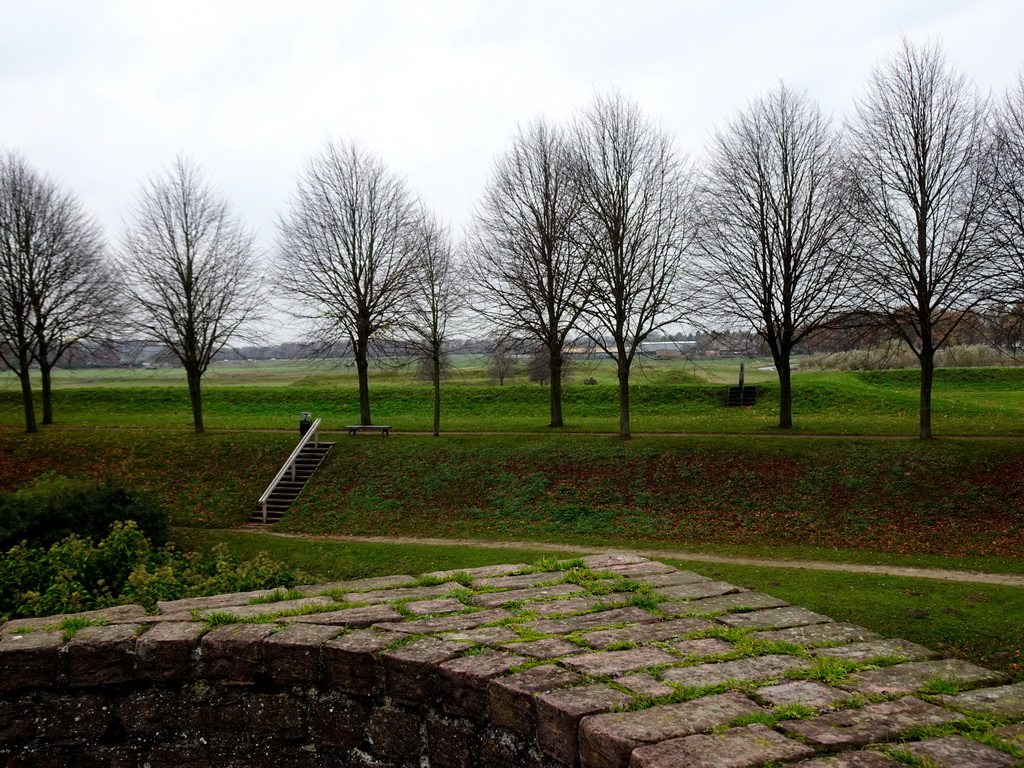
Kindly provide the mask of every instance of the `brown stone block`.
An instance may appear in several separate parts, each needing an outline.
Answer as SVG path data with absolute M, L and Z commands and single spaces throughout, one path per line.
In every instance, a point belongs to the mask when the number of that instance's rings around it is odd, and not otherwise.
M 72 758 L 67 758 L 62 754 L 56 754 L 49 751 L 42 754 L 29 752 L 11 756 L 5 762 L 6 768 L 79 768 L 77 762 L 72 762 Z M 4 757 L 1 752 L 0 757 Z
M 657 608 L 665 614 L 675 616 L 708 616 L 720 614 L 742 609 L 762 609 L 788 606 L 785 601 L 763 593 L 755 592 L 741 592 L 702 599 L 659 603 Z
M 189 613 L 193 611 L 205 611 L 216 610 L 229 607 L 247 605 L 253 599 L 263 598 L 272 593 L 284 593 L 288 591 L 283 588 L 270 589 L 210 596 L 187 598 L 171 601 L 158 601 L 156 605 L 160 614 Z
M 583 717 L 608 711 L 617 706 L 626 706 L 634 700 L 630 695 L 601 684 L 543 693 L 536 697 L 536 711 L 538 740 L 543 751 L 566 765 L 579 766 L 578 726 Z
M 496 565 L 483 566 L 466 569 L 454 569 L 442 571 L 438 571 L 424 574 L 424 576 L 432 578 L 450 578 L 460 573 L 468 575 L 474 579 L 474 585 L 477 579 L 482 579 L 516 573 L 529 568 L 530 566 L 522 563 L 518 564 Z
M 260 617 L 267 617 L 287 611 L 298 611 L 319 608 L 326 610 L 327 607 L 335 605 L 335 601 L 329 597 L 321 596 L 317 596 L 288 600 L 284 600 L 265 603 L 248 604 L 201 611 L 197 614 L 201 620 L 207 620 L 214 614 L 225 616 L 230 616 L 236 619 L 256 619 Z
M 910 696 L 899 699 L 865 706 L 859 709 L 843 710 L 820 716 L 811 720 L 787 721 L 779 724 L 785 731 L 801 737 L 815 746 L 832 750 L 859 748 L 871 743 L 889 741 L 912 727 L 938 725 L 958 720 L 958 715 Z
M 391 575 L 393 576 L 374 577 L 352 580 L 332 582 L 318 585 L 301 585 L 293 589 L 305 595 L 318 595 L 329 591 L 351 593 L 366 590 L 376 590 L 404 586 L 414 581 L 414 577 L 410 575 Z
M 558 600 L 545 601 L 528 603 L 522 609 L 527 610 L 539 617 L 547 617 L 584 612 L 607 607 L 616 600 L 622 599 L 622 595 L 606 595 L 602 596 L 589 595 L 581 597 L 571 597 Z
M 330 693 L 315 698 L 310 704 L 309 711 L 310 732 L 317 742 L 328 746 L 351 749 L 361 746 L 368 717 L 366 707 L 360 703 L 336 693 Z
M 489 706 L 492 724 L 514 732 L 529 738 L 535 731 L 536 718 L 535 713 L 535 694 L 567 687 L 582 682 L 582 676 L 554 665 L 544 665 L 527 669 L 512 675 L 491 680 L 488 689 Z
M 201 642 L 201 662 L 204 676 L 221 684 L 243 685 L 253 683 L 261 670 L 263 661 L 262 643 L 275 629 L 274 625 L 254 624 L 230 624 L 213 630 L 203 636 Z
M 730 653 L 733 649 L 733 644 L 720 638 L 711 637 L 671 642 L 671 646 L 685 656 L 708 657 Z
M 145 763 L 143 756 L 139 748 L 134 746 L 89 746 L 79 753 L 76 768 L 137 768 Z
M 589 556 L 582 559 L 585 566 L 593 570 L 603 570 L 628 565 L 652 562 L 646 558 L 637 555 L 613 553 L 606 553 Z
M 782 684 L 757 688 L 756 695 L 773 707 L 798 704 L 817 709 L 825 708 L 834 706 L 837 702 L 851 698 L 852 694 L 831 687 L 819 682 L 811 681 L 796 681 Z
M 463 642 L 469 642 L 481 645 L 493 645 L 510 642 L 520 637 L 517 633 L 507 627 L 501 626 L 484 627 L 449 633 L 441 634 L 442 639 Z
M 476 579 L 473 583 L 474 588 L 517 589 L 537 586 L 543 584 L 556 583 L 562 581 L 566 572 L 554 571 L 539 573 Z
M 400 632 L 407 634 L 430 634 L 447 633 L 472 629 L 509 618 L 513 615 L 504 609 L 492 609 L 466 614 L 400 622 L 392 622 L 376 623 L 374 627 L 381 630 Z
M 895 760 L 881 753 L 873 751 L 847 752 L 839 755 L 802 761 L 796 764 L 797 768 L 906 768 L 906 764 Z
M 488 700 L 487 687 L 490 680 L 508 672 L 511 668 L 527 661 L 524 657 L 493 650 L 487 650 L 480 653 L 442 663 L 439 668 L 440 680 L 441 702 L 444 709 L 454 714 L 480 718 L 486 713 Z
M 69 614 L 63 614 L 45 617 L 10 620 L 0 626 L 0 634 L 9 634 L 19 630 L 45 631 L 57 629 L 62 622 L 67 619 L 78 619 L 83 618 L 98 622 L 105 622 L 109 624 L 128 623 L 133 623 L 147 614 L 144 607 L 131 604 Z
M 1006 676 L 959 659 L 943 659 L 938 661 L 913 662 L 852 674 L 849 678 L 855 682 L 853 687 L 860 692 L 870 695 L 914 692 L 923 688 L 933 681 L 950 681 L 970 686 L 983 686 L 1006 682 Z
M 714 735 L 697 735 L 665 741 L 658 744 L 641 747 L 634 752 L 630 764 L 631 768 L 751 768 L 758 768 L 768 762 L 790 762 L 814 755 L 814 750 L 798 742 L 788 739 L 762 724 L 756 724 L 730 729 Z
M 442 584 L 426 587 L 420 587 L 385 589 L 346 594 L 344 598 L 350 602 L 359 602 L 372 604 L 392 602 L 400 600 L 422 600 L 440 597 L 457 589 L 462 589 L 462 585 L 457 582 L 448 582 Z
M 128 734 L 137 734 L 175 733 L 180 730 L 184 721 L 184 709 L 186 705 L 181 696 L 174 692 L 157 690 L 131 693 L 117 705 L 117 714 L 122 726 Z
M 709 663 L 669 669 L 660 676 L 664 681 L 692 687 L 703 687 L 716 685 L 730 680 L 741 681 L 753 681 L 781 677 L 794 670 L 804 668 L 810 665 L 809 661 L 796 656 L 780 654 L 746 658 L 720 663 Z
M 673 567 L 662 563 L 653 562 L 625 564 L 607 567 L 600 570 L 618 574 L 630 579 L 640 576 L 666 574 L 670 574 L 678 570 Z
M 954 695 L 944 695 L 939 697 L 943 702 L 963 711 L 992 715 L 1003 718 L 1012 719 L 1024 717 L 1024 683 L 990 688 L 983 688 Z
M 941 654 L 919 645 L 902 639 L 884 639 L 866 642 L 857 642 L 842 646 L 823 648 L 812 651 L 810 655 L 819 656 L 826 656 L 845 659 L 861 663 L 880 657 L 893 658 L 904 658 L 910 661 L 940 659 Z
M 564 638 L 545 638 L 545 639 L 515 643 L 508 643 L 502 646 L 504 650 L 537 659 L 549 659 L 567 655 L 587 653 L 587 649 L 580 646 Z
M 18 746 L 30 740 L 34 734 L 35 730 L 34 718 L 32 712 L 32 703 L 28 701 L 21 702 L 13 701 L 0 701 L 0 749 L 7 747 Z
M 651 586 L 659 587 L 663 587 L 686 584 L 692 584 L 711 581 L 708 577 L 703 576 L 691 571 L 674 571 L 669 573 L 659 574 L 647 574 L 639 576 L 631 576 L 630 580 Z
M 136 669 L 140 676 L 154 680 L 186 679 L 192 677 L 200 639 L 204 631 L 202 624 L 192 622 L 186 623 L 176 622 L 157 625 L 145 632 L 136 642 Z
M 404 603 L 404 609 L 414 617 L 421 617 L 466 612 L 469 608 L 457 598 L 436 598 L 434 599 Z
M 367 628 L 378 622 L 399 621 L 403 618 L 392 606 L 384 604 L 356 607 L 333 611 L 277 619 L 279 623 L 301 623 L 331 625 L 346 628 Z
M 543 600 L 577 594 L 584 592 L 583 587 L 573 584 L 557 584 L 552 586 L 537 587 L 501 592 L 476 594 L 470 597 L 470 602 L 475 606 L 487 608 L 492 608 L 505 605 L 512 602 L 534 600 Z
M 771 631 L 758 632 L 751 636 L 755 639 L 776 642 L 787 642 L 803 647 L 811 647 L 822 644 L 835 643 L 844 643 L 868 641 L 882 639 L 881 635 L 854 624 L 843 622 L 831 622 L 822 624 L 816 624 Z
M 759 629 L 778 629 L 831 622 L 829 617 L 811 611 L 802 607 L 789 606 L 727 615 L 720 617 L 719 621 L 733 627 Z
M 107 699 L 99 696 L 78 695 L 43 699 L 36 706 L 36 735 L 40 740 L 65 744 L 84 744 L 97 741 L 105 734 L 113 719 L 112 707 Z
M 394 705 L 375 707 L 370 716 L 368 732 L 375 754 L 389 759 L 410 760 L 418 756 L 421 750 L 420 729 L 420 720 L 413 712 Z
M 617 624 L 646 624 L 660 621 L 660 617 L 648 611 L 635 607 L 628 607 L 595 612 L 561 619 L 547 619 L 524 623 L 524 627 L 541 634 L 569 634 L 574 632 L 590 630 Z
M 600 630 L 583 634 L 580 638 L 593 648 L 602 649 L 614 644 L 625 642 L 631 642 L 641 645 L 657 641 L 664 641 L 684 635 L 702 631 L 714 626 L 715 622 L 702 618 L 685 618 L 610 630 Z
M 11 634 L 0 636 L 0 691 L 5 693 L 30 687 L 51 687 L 56 686 L 60 663 L 60 649 L 63 644 L 63 636 L 61 631 L 37 631 L 25 634 Z
M 152 768 L 211 768 L 210 752 L 205 747 L 191 746 L 158 745 L 154 747 L 146 762 Z
M 370 695 L 383 691 L 383 671 L 379 656 L 387 647 L 403 637 L 401 634 L 368 630 L 361 630 L 327 642 L 322 649 L 329 683 L 334 688 L 349 693 L 363 695 Z
M 271 678 L 278 684 L 302 684 L 316 682 L 319 677 L 322 646 L 328 641 L 340 635 L 344 628 L 336 626 L 298 623 L 286 627 L 266 638 L 262 646 L 266 669 Z
M 738 717 L 764 711 L 741 693 L 727 693 L 680 703 L 664 705 L 633 712 L 614 712 L 585 717 L 581 722 L 579 734 L 581 765 L 585 768 L 628 768 L 632 751 L 642 746 L 700 733 L 728 723 Z
M 134 679 L 134 646 L 135 638 L 142 628 L 138 625 L 124 624 L 107 626 L 89 626 L 80 630 L 68 644 L 69 682 L 74 686 L 85 686 L 125 682 Z
M 593 676 L 612 676 L 621 675 L 645 668 L 668 665 L 678 662 L 679 658 L 655 647 L 641 647 L 635 649 L 616 651 L 607 651 L 563 658 L 559 663 L 568 668 L 581 673 Z
M 474 734 L 472 729 L 458 724 L 431 717 L 426 723 L 427 747 L 430 768 L 475 768 L 476 764 L 473 758 L 472 749 Z
M 669 695 L 675 691 L 673 687 L 655 679 L 652 675 L 644 673 L 637 673 L 615 678 L 613 682 L 626 688 L 636 695 L 648 697 L 654 699 Z
M 465 644 L 428 637 L 385 652 L 381 656 L 384 665 L 385 689 L 388 695 L 405 701 L 420 702 L 436 700 L 438 691 L 436 687 L 438 667 L 441 663 L 451 660 L 465 651 L 469 646 Z
M 190 689 L 189 705 L 186 711 L 186 717 L 190 726 L 202 732 L 218 731 L 243 732 L 246 726 L 245 707 L 245 699 L 237 689 L 225 688 L 219 685 L 211 686 L 201 683 Z
M 247 729 L 253 733 L 271 736 L 276 739 L 291 740 L 305 738 L 304 708 L 302 702 L 298 697 L 283 693 L 267 694 L 255 694 L 246 700 Z
M 655 592 L 665 598 L 689 600 L 709 598 L 729 594 L 742 593 L 750 590 L 722 581 L 707 581 L 697 583 L 677 585 L 656 588 Z
M 1017 761 L 1006 753 L 968 738 L 958 735 L 927 739 L 919 742 L 902 745 L 903 749 L 918 758 L 928 760 L 939 766 L 961 766 L 965 768 L 1005 768 L 1012 765 L 1020 765 Z

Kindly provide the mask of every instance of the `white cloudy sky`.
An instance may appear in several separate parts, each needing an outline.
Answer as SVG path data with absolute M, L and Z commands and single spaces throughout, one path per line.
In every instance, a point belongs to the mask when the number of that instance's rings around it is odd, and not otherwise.
M 848 112 L 874 62 L 897 48 L 902 33 L 916 41 L 939 38 L 952 59 L 985 89 L 997 92 L 1015 79 L 1023 61 L 1024 4 L 1016 0 L 585 0 L 161 0 L 0 0 L 0 147 L 21 151 L 31 164 L 75 190 L 115 240 L 140 182 L 182 153 L 196 159 L 268 246 L 299 167 L 331 137 L 355 137 L 380 154 L 443 216 L 461 226 L 487 177 L 493 156 L 503 151 L 516 125 L 540 114 L 564 120 L 599 91 L 618 88 L 674 133 L 681 149 L 697 157 L 710 132 L 750 99 L 782 79 L 809 92 L 838 117 Z

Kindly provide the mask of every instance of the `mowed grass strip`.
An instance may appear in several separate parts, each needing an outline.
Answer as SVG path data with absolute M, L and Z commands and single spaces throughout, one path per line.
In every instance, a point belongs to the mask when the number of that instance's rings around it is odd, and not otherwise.
M 915 435 L 917 430 L 918 386 L 916 370 L 869 372 L 811 372 L 794 374 L 795 430 L 788 433 Z M 725 408 L 726 385 L 705 383 L 683 370 L 654 370 L 647 376 L 637 376 L 632 391 L 632 425 L 635 432 L 675 432 L 765 434 L 778 433 L 778 388 L 774 380 L 760 383 L 759 404 L 751 408 Z M 324 419 L 326 429 L 339 429 L 358 418 L 358 392 L 352 385 L 324 386 L 333 374 L 310 374 L 286 386 L 211 386 L 204 391 L 204 413 L 210 429 L 292 429 L 301 411 L 309 411 Z M 1019 414 L 1024 402 L 1024 369 L 942 369 L 937 371 L 933 404 L 935 433 L 939 435 L 1024 436 Z M 191 422 L 187 391 L 181 386 L 59 388 L 53 395 L 57 422 L 73 426 L 187 428 Z M 442 426 L 445 431 L 545 431 L 548 420 L 548 390 L 537 385 L 497 386 L 462 386 L 457 378 L 444 388 Z M 389 424 L 401 431 L 425 431 L 431 427 L 432 395 L 429 387 L 409 381 L 396 383 L 398 373 L 379 372 L 370 390 L 375 422 Z M 616 387 L 604 383 L 592 386 L 575 384 L 565 387 L 566 432 L 616 432 L 618 411 Z M 15 428 L 22 422 L 20 395 L 14 388 L 0 392 L 0 424 Z M 266 381 L 254 372 L 253 381 Z M 236 384 L 247 380 L 239 373 Z

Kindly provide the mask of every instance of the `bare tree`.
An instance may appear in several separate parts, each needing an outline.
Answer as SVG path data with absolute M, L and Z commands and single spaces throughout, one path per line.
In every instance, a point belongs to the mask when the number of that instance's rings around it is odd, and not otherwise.
M 702 292 L 707 317 L 729 324 L 738 319 L 764 339 L 772 354 L 780 384 L 779 428 L 792 428 L 791 354 L 796 344 L 832 319 L 847 295 L 849 284 L 849 196 L 845 193 L 838 136 L 813 100 L 782 85 L 754 102 L 714 136 L 704 177 L 700 247 L 705 257 Z
M 414 233 L 416 219 L 415 202 L 403 178 L 388 169 L 382 161 L 353 141 L 344 144 L 329 142 L 322 153 L 308 163 L 285 215 L 279 223 L 278 281 L 301 305 L 300 315 L 311 321 L 313 338 L 321 344 L 331 344 L 340 337 L 347 339 L 353 352 L 359 381 L 360 424 L 371 424 L 368 371 L 371 342 L 383 331 L 400 326 L 413 292 L 420 281 Z
M 1001 298 L 1007 303 L 1018 304 L 1024 296 L 1024 76 L 1019 76 L 1015 86 L 1008 91 L 995 114 L 994 125 L 994 149 L 991 175 L 995 197 L 993 209 L 993 242 L 996 253 L 1006 265 L 1000 286 Z
M 415 228 L 413 248 L 418 260 L 417 271 L 419 279 L 412 289 L 410 305 L 401 332 L 404 337 L 403 346 L 420 365 L 420 370 L 426 373 L 433 387 L 433 434 L 436 438 L 440 433 L 441 395 L 441 380 L 448 363 L 446 347 L 451 339 L 454 323 L 465 304 L 465 291 L 464 280 L 455 257 L 449 229 L 430 212 L 421 209 Z
M 550 427 L 563 427 L 562 388 L 565 342 L 585 307 L 587 298 L 586 262 L 572 235 L 579 218 L 580 200 L 572 177 L 568 142 L 560 129 L 539 119 L 522 128 L 513 139 L 512 147 L 496 161 L 491 178 L 475 216 L 471 263 L 472 279 L 478 293 L 476 308 L 489 319 L 501 335 L 512 335 L 535 342 L 544 350 L 550 385 Z
M 40 366 L 43 401 L 43 424 L 53 423 L 51 372 L 58 359 L 77 343 L 86 340 L 97 340 L 117 315 L 116 287 L 103 260 L 103 245 L 97 225 L 84 214 L 78 199 L 29 167 L 22 157 L 14 153 L 0 154 L 0 359 L 18 375 L 21 385 L 26 426 L 28 433 L 37 429 L 29 372 L 33 359 Z
M 251 232 L 229 210 L 227 201 L 210 186 L 196 163 L 179 156 L 163 175 L 151 178 L 141 189 L 124 232 L 117 262 L 126 284 L 133 311 L 133 326 L 143 337 L 166 347 L 185 369 L 196 434 L 204 431 L 200 380 L 217 353 L 231 340 L 245 334 L 253 321 L 258 319 L 262 304 L 261 268 L 255 251 Z
M 587 255 L 590 299 L 584 330 L 616 362 L 619 392 L 619 433 L 624 440 L 630 438 L 630 369 L 639 347 L 651 333 L 681 320 L 687 312 L 683 271 L 694 234 L 693 196 L 689 179 L 668 135 L 647 120 L 636 105 L 618 94 L 600 96 L 578 117 L 574 134 L 574 173 L 581 197 L 583 213 L 578 242 Z
M 498 381 L 499 386 L 504 386 L 506 378 L 510 378 L 516 373 L 519 366 L 521 353 L 524 346 L 523 340 L 508 336 L 497 335 L 490 339 L 487 346 L 486 358 L 487 362 L 487 374 L 490 379 Z
M 959 321 L 988 300 L 993 267 L 985 242 L 992 197 L 985 179 L 987 146 L 986 107 L 973 84 L 949 64 L 944 53 L 935 42 L 918 47 L 905 40 L 900 50 L 875 68 L 850 128 L 852 139 L 852 178 L 856 186 L 854 212 L 865 241 L 858 250 L 858 283 L 861 301 L 889 319 L 892 329 L 908 344 L 921 365 L 919 435 L 924 440 L 932 436 L 931 397 L 935 354 L 958 328 Z

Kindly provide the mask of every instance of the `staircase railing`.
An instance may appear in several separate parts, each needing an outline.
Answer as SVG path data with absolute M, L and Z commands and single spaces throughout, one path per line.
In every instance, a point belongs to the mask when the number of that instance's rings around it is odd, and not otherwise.
M 279 482 L 290 472 L 292 481 L 296 480 L 296 465 L 298 456 L 306 445 L 312 442 L 315 447 L 319 447 L 319 439 L 318 435 L 321 419 L 317 418 L 312 424 L 307 432 L 302 437 L 288 459 L 278 472 L 258 501 L 262 514 L 262 522 L 266 524 L 268 511 L 267 507 L 268 499 Z

